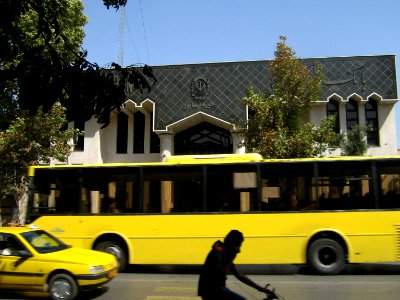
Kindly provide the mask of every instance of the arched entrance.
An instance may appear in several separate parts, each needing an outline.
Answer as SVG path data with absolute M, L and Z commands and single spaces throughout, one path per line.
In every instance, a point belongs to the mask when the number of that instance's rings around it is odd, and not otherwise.
M 233 153 L 233 148 L 232 139 L 230 131 L 216 126 L 207 122 L 203 122 L 176 134 L 174 140 L 174 151 L 176 155 L 189 154 L 212 154 Z

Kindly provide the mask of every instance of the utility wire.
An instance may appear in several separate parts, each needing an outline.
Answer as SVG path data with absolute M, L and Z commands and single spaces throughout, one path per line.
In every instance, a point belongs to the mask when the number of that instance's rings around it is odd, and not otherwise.
M 139 53 L 137 49 L 134 41 L 132 32 L 130 27 L 129 24 L 128 20 L 126 20 L 126 23 L 129 34 L 130 40 L 137 56 L 138 61 L 140 64 L 141 60 Z

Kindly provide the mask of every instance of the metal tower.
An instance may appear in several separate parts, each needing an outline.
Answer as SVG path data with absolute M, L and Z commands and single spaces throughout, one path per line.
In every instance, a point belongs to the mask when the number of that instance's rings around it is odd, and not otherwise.
M 120 8 L 120 13 L 119 32 L 119 45 L 118 60 L 118 64 L 122 67 L 123 67 L 124 59 L 124 40 L 125 20 L 125 7 L 123 6 L 121 7 Z

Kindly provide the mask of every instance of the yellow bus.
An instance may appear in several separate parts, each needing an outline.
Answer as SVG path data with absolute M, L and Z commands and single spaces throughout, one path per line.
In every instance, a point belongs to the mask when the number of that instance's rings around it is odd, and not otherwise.
M 168 264 L 173 265 L 186 264 L 193 265 L 202 264 L 213 242 L 224 237 L 232 228 L 244 232 L 245 242 L 236 262 L 240 264 L 306 264 L 319 274 L 336 274 L 342 271 L 347 263 L 391 263 L 400 261 L 400 157 L 348 157 L 305 159 L 267 160 L 256 154 L 189 156 L 171 156 L 164 162 L 85 165 L 35 166 L 29 169 L 30 180 L 28 223 L 34 223 L 72 245 L 109 252 L 117 256 L 122 271 L 128 264 Z

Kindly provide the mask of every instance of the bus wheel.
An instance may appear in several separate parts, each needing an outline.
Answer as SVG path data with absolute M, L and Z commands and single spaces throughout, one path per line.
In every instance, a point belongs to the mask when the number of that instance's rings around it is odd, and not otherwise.
M 124 250 L 117 242 L 111 241 L 105 241 L 100 243 L 95 246 L 95 250 L 106 252 L 112 254 L 116 257 L 119 264 L 119 271 L 121 272 L 126 269 L 127 263 L 127 258 L 126 254 Z
M 342 247 L 339 243 L 334 240 L 326 238 L 322 238 L 315 241 L 310 246 L 307 254 L 307 258 L 308 264 L 312 269 L 320 274 L 327 275 L 335 275 L 339 273 L 344 269 L 345 265 L 345 256 L 344 251 Z
M 55 300 L 61 299 L 70 300 L 75 299 L 78 294 L 79 291 L 78 286 L 76 282 L 70 275 L 66 274 L 57 274 L 53 276 L 52 276 L 49 281 L 49 288 L 48 290 L 51 298 Z

